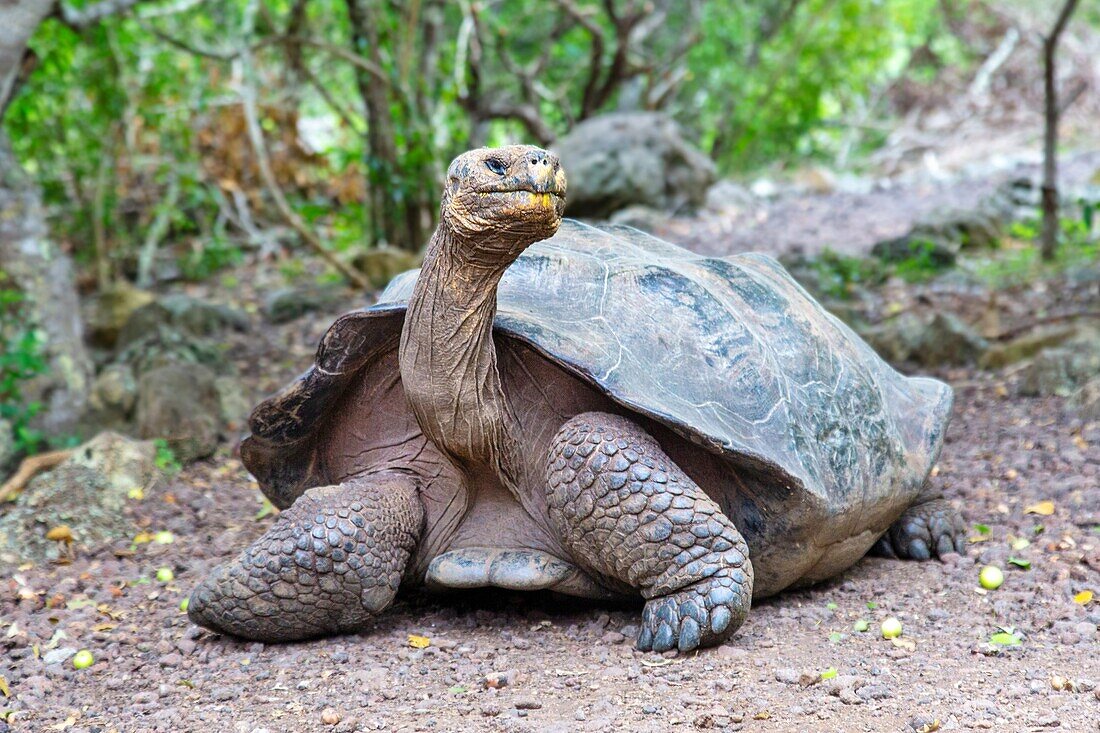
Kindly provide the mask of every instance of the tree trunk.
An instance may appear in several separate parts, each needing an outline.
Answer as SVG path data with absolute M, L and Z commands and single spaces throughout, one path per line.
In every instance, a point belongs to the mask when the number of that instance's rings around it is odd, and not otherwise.
M 356 78 L 367 121 L 365 162 L 369 187 L 370 223 L 375 242 L 415 251 L 421 247 L 418 198 L 404 181 L 395 141 L 390 94 L 392 82 L 386 83 L 357 65 Z M 355 52 L 364 56 L 379 70 L 385 67 L 381 52 L 376 16 L 370 0 L 346 0 L 352 28 L 352 40 Z
M 21 168 L 12 151 L 6 134 L 0 127 L 0 268 L 7 276 L 7 286 L 13 286 L 21 292 L 32 322 L 43 335 L 49 370 L 26 386 L 23 397 L 29 402 L 38 402 L 44 407 L 34 426 L 54 436 L 70 432 L 83 412 L 94 368 L 84 345 L 71 263 L 49 238 L 40 191 Z M 0 29 L 0 115 L 14 96 L 27 53 L 27 44 L 35 29 L 54 8 L 54 0 L 16 0 L 15 4 L 7 6 Z
M 1058 102 L 1056 80 L 1056 52 L 1059 39 L 1070 17 L 1075 10 L 1078 0 L 1067 0 L 1061 10 L 1053 28 L 1043 41 L 1045 107 L 1044 112 L 1044 144 L 1043 177 L 1041 189 L 1042 222 L 1041 241 L 1041 258 L 1048 261 L 1054 259 L 1060 231 L 1057 174 L 1057 153 L 1058 125 L 1061 111 Z

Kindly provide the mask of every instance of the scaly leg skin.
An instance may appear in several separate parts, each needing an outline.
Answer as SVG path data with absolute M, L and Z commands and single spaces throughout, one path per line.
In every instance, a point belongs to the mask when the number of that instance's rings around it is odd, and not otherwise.
M 596 412 L 578 415 L 565 423 L 552 442 L 548 464 L 548 500 L 551 519 L 575 558 L 589 571 L 636 588 L 647 601 L 636 648 L 661 652 L 676 648 L 682 652 L 723 642 L 741 626 L 750 608 L 753 574 L 745 540 L 720 509 L 663 451 L 653 438 L 627 418 Z
M 955 552 L 966 555 L 965 525 L 959 513 L 945 499 L 937 498 L 924 501 L 911 507 L 896 521 L 878 541 L 872 550 L 874 554 L 886 557 L 919 560 L 928 560 L 934 555 L 940 558 L 949 553 Z
M 343 484 L 309 489 L 278 517 L 274 525 L 235 560 L 218 567 L 204 579 L 191 595 L 187 612 L 192 622 L 215 631 L 262 642 L 285 642 L 334 633 L 357 631 L 392 602 L 410 556 L 421 535 L 425 515 L 413 478 L 399 474 L 379 474 L 355 479 Z

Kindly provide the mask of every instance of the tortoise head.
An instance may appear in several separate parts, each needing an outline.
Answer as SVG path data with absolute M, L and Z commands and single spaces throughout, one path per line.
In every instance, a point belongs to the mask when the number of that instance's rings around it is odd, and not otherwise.
M 498 259 L 508 264 L 532 243 L 552 236 L 560 225 L 565 203 L 566 179 L 556 155 L 536 147 L 515 145 L 497 148 L 479 148 L 460 155 L 449 166 L 441 209 L 442 219 L 478 259 Z

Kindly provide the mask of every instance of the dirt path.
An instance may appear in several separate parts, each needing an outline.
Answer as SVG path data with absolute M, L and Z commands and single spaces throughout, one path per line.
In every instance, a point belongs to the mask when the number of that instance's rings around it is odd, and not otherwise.
M 868 255 L 874 243 L 906 235 L 915 223 L 944 210 L 973 210 L 1002 183 L 1022 178 L 1038 181 L 1038 166 L 1030 163 L 1011 165 L 971 167 L 943 180 L 920 174 L 877 182 L 867 191 L 836 190 L 825 193 L 796 193 L 731 206 L 720 213 L 704 212 L 699 217 L 674 219 L 659 226 L 657 234 L 696 251 L 719 256 L 740 252 L 761 251 L 777 256 L 800 253 L 810 256 L 827 249 L 850 256 Z M 1085 186 L 1100 169 L 1100 150 L 1064 156 L 1059 173 L 1063 188 Z

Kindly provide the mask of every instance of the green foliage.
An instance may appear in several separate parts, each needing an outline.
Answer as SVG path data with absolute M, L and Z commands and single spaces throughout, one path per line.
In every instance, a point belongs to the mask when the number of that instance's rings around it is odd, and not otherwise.
M 851 120 L 866 110 L 872 91 L 898 77 L 905 69 L 914 49 L 931 38 L 942 38 L 942 19 L 936 0 L 809 0 L 799 3 L 781 0 L 747 3 L 727 0 L 705 3 L 700 41 L 689 54 L 690 77 L 683 94 L 685 116 L 689 114 L 713 156 L 726 168 L 744 168 L 799 156 L 816 155 L 835 149 L 845 125 L 829 127 L 826 123 Z M 787 22 L 781 22 L 790 7 L 794 8 Z
M 846 300 L 852 297 L 858 288 L 876 285 L 884 281 L 886 277 L 886 269 L 878 259 L 845 256 L 827 248 L 819 255 L 808 261 L 808 272 L 811 276 L 810 282 L 806 283 L 810 290 L 837 299 Z
M 909 242 L 909 251 L 908 256 L 894 263 L 892 272 L 907 282 L 921 282 L 926 281 L 943 271 L 952 267 L 954 263 L 946 260 L 940 255 L 940 248 L 933 242 L 925 240 L 916 239 Z
M 1095 268 L 1100 261 L 1100 241 L 1094 228 L 1092 207 L 1083 206 L 1080 218 L 1062 218 L 1061 223 L 1061 240 L 1053 261 L 1045 263 L 1041 258 L 1039 240 L 1041 221 L 1037 218 L 1018 221 L 1010 226 L 1007 240 L 1001 250 L 981 257 L 970 258 L 962 263 L 972 276 L 992 287 L 1001 288 L 1022 284 L 1039 278 L 1080 269 Z
M 174 452 L 165 439 L 155 439 L 154 444 L 156 449 L 155 460 L 155 466 L 164 473 L 171 475 L 175 474 L 182 470 L 182 466 L 178 460 Z
M 244 254 L 240 246 L 222 237 L 213 237 L 204 241 L 195 241 L 185 254 L 179 258 L 179 262 L 182 274 L 186 279 L 199 281 L 204 280 L 220 270 L 239 264 L 243 260 Z
M 37 402 L 27 402 L 23 394 L 23 386 L 30 380 L 46 371 L 47 363 L 43 353 L 43 339 L 38 330 L 29 325 L 23 302 L 23 296 L 19 291 L 3 287 L 8 277 L 0 270 L 0 417 L 12 423 L 16 453 L 34 453 L 42 443 L 43 435 L 30 427 L 31 420 L 42 408 Z

